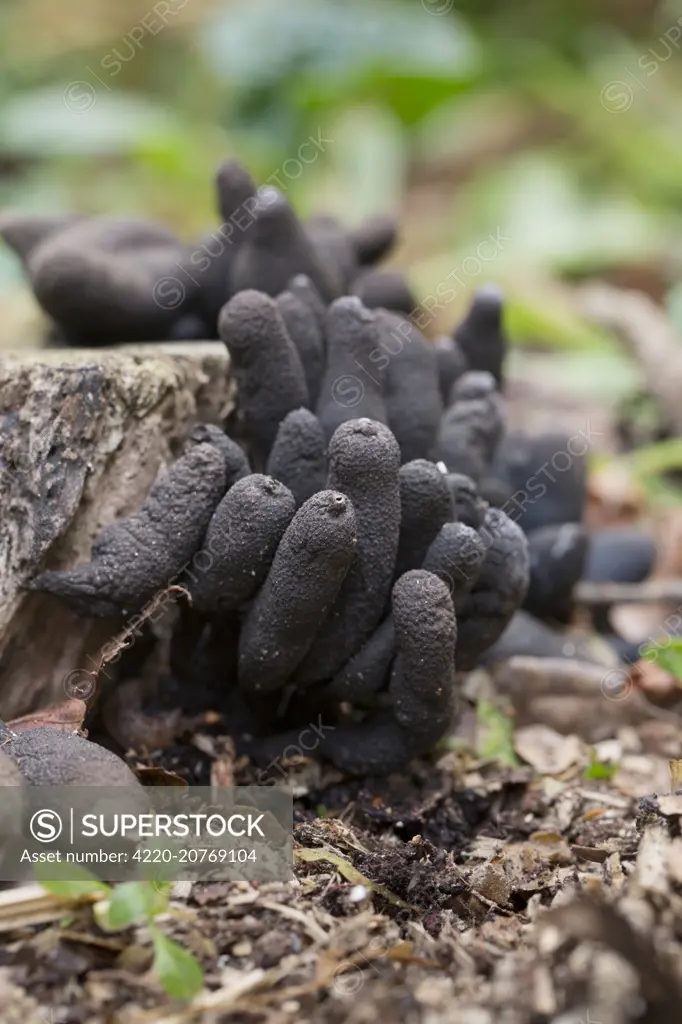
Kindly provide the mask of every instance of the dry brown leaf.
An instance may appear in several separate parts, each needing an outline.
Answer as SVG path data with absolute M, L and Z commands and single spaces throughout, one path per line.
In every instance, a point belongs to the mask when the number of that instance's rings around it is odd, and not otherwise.
M 81 730 L 87 710 L 87 706 L 85 702 L 79 699 L 69 699 L 57 705 L 50 706 L 12 720 L 6 723 L 12 731 L 19 732 L 35 728 L 48 728 L 64 732 L 76 732 Z

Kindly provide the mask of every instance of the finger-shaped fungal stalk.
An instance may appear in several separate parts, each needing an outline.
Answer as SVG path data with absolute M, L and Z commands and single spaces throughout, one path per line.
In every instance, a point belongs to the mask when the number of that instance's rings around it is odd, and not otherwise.
M 356 543 L 356 522 L 351 501 L 341 493 L 329 490 L 314 495 L 299 510 L 284 534 L 265 582 L 246 615 L 239 642 L 239 686 L 249 694 L 265 693 L 282 687 L 310 648 L 321 624 L 337 598 L 354 556 Z
M 501 510 L 488 509 L 478 534 L 486 547 L 477 582 L 458 617 L 458 635 L 457 666 L 459 671 L 468 671 L 474 668 L 479 655 L 494 643 L 504 630 L 514 614 L 522 605 L 529 585 L 530 564 L 527 540 L 520 527 Z
M 233 484 L 249 475 L 251 471 L 247 457 L 242 448 L 219 427 L 212 424 L 198 424 L 192 431 L 189 438 L 189 442 L 194 445 L 203 443 L 210 444 L 217 448 L 224 457 L 226 472 L 226 488 L 229 489 Z
M 327 364 L 317 405 L 317 413 L 328 440 L 342 423 L 364 417 L 383 423 L 387 420 L 383 391 L 384 374 L 381 366 L 371 360 L 373 352 L 380 358 L 379 335 L 375 315 L 366 309 L 358 298 L 347 296 L 337 300 L 329 307 L 326 324 L 327 352 Z
M 75 344 L 101 345 L 115 342 L 161 340 L 168 337 L 175 323 L 197 300 L 199 285 L 177 268 L 186 257 L 186 248 L 167 230 L 155 224 L 124 219 L 102 217 L 83 219 L 51 235 L 33 250 L 28 261 L 28 273 L 38 302 Z
M 583 575 L 587 559 L 589 540 L 585 529 L 578 523 L 566 523 L 559 526 L 548 526 L 533 531 L 527 536 L 530 560 L 530 577 L 528 590 L 524 602 L 524 608 L 540 619 L 550 619 L 565 623 L 571 618 L 573 611 L 573 589 Z
M 351 232 L 351 237 L 355 250 L 358 263 L 362 266 L 371 266 L 387 256 L 394 247 L 398 236 L 398 226 L 394 217 L 379 215 L 367 219 Z
M 398 544 L 400 520 L 399 464 L 400 454 L 397 442 L 388 428 L 372 420 L 362 419 L 345 423 L 334 433 L 329 448 L 329 471 L 328 486 L 347 495 L 356 511 L 357 547 L 353 561 L 332 611 L 320 630 L 313 646 L 296 676 L 307 683 L 333 678 L 340 669 L 362 646 L 378 625 L 389 596 Z
M 295 512 L 295 498 L 285 486 L 269 476 L 252 474 L 235 483 L 222 500 L 213 514 L 201 546 L 201 555 L 195 558 L 195 566 L 190 576 L 190 590 L 195 608 L 200 612 L 215 613 L 236 610 L 252 597 L 266 578 L 279 543 Z
M 379 352 L 381 356 L 381 366 L 385 372 L 384 394 L 388 423 L 399 444 L 403 463 L 429 457 L 435 443 L 443 410 L 438 379 L 435 351 L 419 331 L 409 320 L 386 310 L 377 310 L 376 315 L 379 332 Z
M 453 499 L 455 520 L 473 528 L 478 529 L 482 524 L 488 505 L 480 496 L 476 485 L 472 479 L 464 474 L 452 473 L 446 473 L 446 480 Z
M 262 292 L 241 291 L 224 306 L 219 318 L 219 332 L 230 353 L 238 389 L 239 405 L 257 469 L 264 465 L 275 438 L 280 423 L 289 412 L 310 404 L 304 372 L 298 352 L 287 331 L 280 313 L 274 300 Z
M 446 733 L 454 713 L 455 683 L 455 655 L 457 627 L 453 605 L 446 585 L 433 574 L 422 571 L 412 571 L 404 575 L 394 586 L 392 599 L 396 641 L 396 655 L 392 670 L 389 690 L 393 705 L 391 712 L 371 716 L 358 725 L 342 725 L 323 735 L 319 750 L 343 770 L 357 774 L 384 773 L 403 768 L 412 757 L 425 753 Z
M 277 295 L 276 302 L 289 335 L 297 349 L 304 371 L 311 408 L 315 408 L 317 402 L 325 368 L 325 349 L 323 335 L 313 308 L 300 296 L 291 291 L 287 290 Z
M 395 632 L 392 614 L 389 615 L 360 649 L 337 674 L 330 684 L 324 690 L 324 697 L 340 701 L 366 701 L 385 687 L 388 681 L 391 664 L 395 655 Z
M 444 524 L 428 548 L 422 563 L 422 568 L 436 575 L 447 585 L 458 616 L 465 606 L 467 600 L 480 575 L 486 552 L 485 544 L 477 531 L 461 522 Z
M 433 458 L 443 462 L 449 471 L 466 475 L 477 481 L 481 479 L 491 461 L 502 436 L 504 425 L 504 408 L 499 395 L 494 389 L 493 379 L 489 374 L 465 373 L 453 386 L 454 402 L 441 417 Z
M 447 585 L 431 572 L 415 569 L 401 577 L 393 586 L 392 607 L 396 636 L 396 658 L 391 675 L 389 689 L 394 713 L 398 722 L 426 741 L 426 749 L 443 735 L 450 721 L 453 709 L 457 630 L 454 607 Z
M 323 348 L 326 352 L 326 326 L 327 306 L 310 278 L 304 274 L 296 274 L 288 283 L 286 290 L 291 292 L 303 301 L 313 313 L 319 329 L 322 340 Z
M 509 498 L 503 507 L 527 532 L 540 527 L 580 521 L 583 515 L 587 494 L 587 468 L 586 455 L 590 446 L 589 422 L 587 431 L 581 430 L 572 435 L 561 431 L 548 431 L 533 436 L 521 430 L 510 431 L 503 439 L 497 451 L 490 471 L 507 486 Z
M 137 780 L 124 761 L 107 749 L 78 735 L 44 727 L 29 729 L 15 733 L 3 726 L 1 745 L 2 752 L 17 766 L 23 778 L 31 785 L 53 786 L 60 785 L 117 786 L 139 787 Z
M 451 337 L 447 335 L 441 335 L 434 340 L 433 345 L 436 355 L 441 396 L 444 404 L 448 405 L 453 385 L 469 369 L 467 360 L 457 342 Z
M 33 251 L 49 237 L 71 226 L 81 218 L 76 215 L 23 214 L 17 211 L 7 211 L 0 216 L 0 237 L 17 255 L 25 266 Z
M 412 291 L 404 274 L 397 270 L 383 270 L 369 269 L 359 274 L 353 282 L 352 293 L 360 298 L 366 307 L 372 309 L 377 309 L 381 308 L 409 315 L 418 307 L 417 299 Z
M 137 611 L 158 591 L 175 582 L 198 550 L 211 517 L 226 488 L 225 461 L 220 451 L 211 445 L 200 444 L 176 461 L 154 485 L 139 511 L 108 527 L 100 534 L 93 545 L 90 562 L 65 571 L 46 571 L 31 582 L 30 589 L 48 592 L 61 598 L 80 614 L 98 616 Z
M 335 217 L 324 215 L 316 215 L 305 222 L 305 230 L 319 259 L 333 280 L 339 294 L 346 294 L 358 270 L 358 265 L 355 247 L 348 231 Z
M 298 508 L 318 491 L 325 489 L 327 476 L 327 447 L 321 424 L 315 415 L 305 408 L 290 412 L 281 423 L 267 463 L 267 473 L 285 485 L 293 494 Z
M 445 476 L 435 464 L 424 459 L 416 459 L 401 466 L 399 475 L 401 512 L 399 543 L 394 576 L 399 577 L 409 570 L 421 568 L 429 545 L 434 541 L 443 525 L 453 519 L 454 511 L 452 496 Z
M 269 187 L 259 190 L 255 221 L 237 254 L 232 271 L 232 285 L 234 290 L 257 289 L 273 297 L 286 288 L 289 280 L 296 274 L 307 274 L 325 301 L 330 302 L 340 293 L 322 264 L 304 228 L 285 197 L 276 189 Z
M 468 313 L 464 320 L 455 328 L 453 335 L 468 361 L 469 367 L 473 370 L 482 370 L 491 373 L 500 387 L 502 385 L 505 359 L 508 347 L 508 340 L 503 327 L 503 318 L 504 304 L 501 292 L 495 286 L 489 285 L 477 290 Z

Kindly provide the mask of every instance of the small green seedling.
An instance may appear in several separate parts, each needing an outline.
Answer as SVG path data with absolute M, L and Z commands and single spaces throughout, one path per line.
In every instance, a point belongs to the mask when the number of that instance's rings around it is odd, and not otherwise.
M 596 752 L 593 747 L 590 753 L 590 764 L 584 769 L 583 777 L 587 780 L 599 781 L 602 780 L 610 780 L 618 770 L 619 766 L 617 763 L 600 761 L 597 756 Z
M 107 931 L 121 931 L 135 924 L 145 922 L 152 940 L 154 951 L 153 969 L 156 973 L 164 990 L 174 999 L 189 1000 L 202 989 L 203 973 L 200 965 L 193 955 L 163 933 L 155 922 L 155 918 L 169 910 L 170 884 L 146 881 L 125 882 L 112 887 L 84 871 L 82 879 L 67 881 L 40 879 L 44 888 L 58 897 L 76 900 L 94 898 L 93 914 L 100 927 Z
M 682 637 L 669 637 L 659 643 L 648 644 L 642 653 L 643 659 L 659 664 L 661 668 L 669 673 L 678 681 L 682 681 Z

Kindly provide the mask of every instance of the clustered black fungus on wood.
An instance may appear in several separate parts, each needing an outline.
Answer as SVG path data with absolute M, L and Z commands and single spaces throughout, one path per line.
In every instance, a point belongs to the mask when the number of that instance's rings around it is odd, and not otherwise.
M 218 334 L 229 350 L 238 389 L 237 441 L 213 426 L 197 426 L 184 453 L 161 477 L 138 513 L 107 528 L 95 541 L 88 564 L 40 574 L 30 586 L 54 594 L 81 614 L 131 616 L 168 584 L 182 584 L 192 604 L 181 608 L 171 637 L 170 668 L 176 692 L 220 706 L 240 748 L 264 763 L 277 759 L 311 721 L 324 723 L 315 751 L 349 772 L 389 771 L 431 748 L 448 729 L 456 701 L 457 673 L 471 670 L 493 651 L 523 645 L 529 633 L 553 645 L 549 623 L 570 618 L 573 586 L 588 571 L 599 576 L 619 543 L 593 542 L 580 525 L 585 500 L 586 448 L 555 432 L 535 437 L 505 430 L 503 301 L 497 289 L 479 290 L 464 321 L 432 345 L 408 316 L 416 305 L 402 276 L 374 268 L 396 241 L 394 222 L 378 217 L 349 232 L 334 218 L 318 217 L 304 224 L 277 190 L 260 190 L 238 164 L 226 162 L 216 175 L 219 206 L 229 242 L 184 291 L 169 334 L 165 308 L 151 337 L 182 336 L 182 324 L 202 322 L 207 336 Z M 72 320 L 52 314 L 66 338 L 80 343 L 97 335 L 96 313 L 77 302 L 82 289 L 90 302 L 123 303 L 120 315 L 134 320 L 138 313 L 120 297 L 117 261 L 141 282 L 152 266 L 160 273 L 171 255 L 179 266 L 196 265 L 195 252 L 152 230 L 91 220 L 0 219 L 0 232 L 22 257 L 35 284 L 34 267 L 42 267 Z M 143 336 L 142 327 L 117 320 L 118 341 Z M 74 253 L 73 237 L 88 240 L 65 276 L 63 253 Z M 250 214 L 237 230 L 235 213 Z

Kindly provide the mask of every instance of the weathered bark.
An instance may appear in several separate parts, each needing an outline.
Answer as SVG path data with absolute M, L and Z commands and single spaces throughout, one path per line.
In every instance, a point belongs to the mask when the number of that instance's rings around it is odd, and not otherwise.
M 162 466 L 173 459 L 196 421 L 221 422 L 232 408 L 233 392 L 226 349 L 219 343 L 180 344 L 91 351 L 61 349 L 0 355 L 0 717 L 5 719 L 74 695 L 67 679 L 77 669 L 90 669 L 98 662 L 101 646 L 117 630 L 119 623 L 78 618 L 53 597 L 27 592 L 23 587 L 40 569 L 69 567 L 87 559 L 94 536 L 105 526 L 138 508 Z

